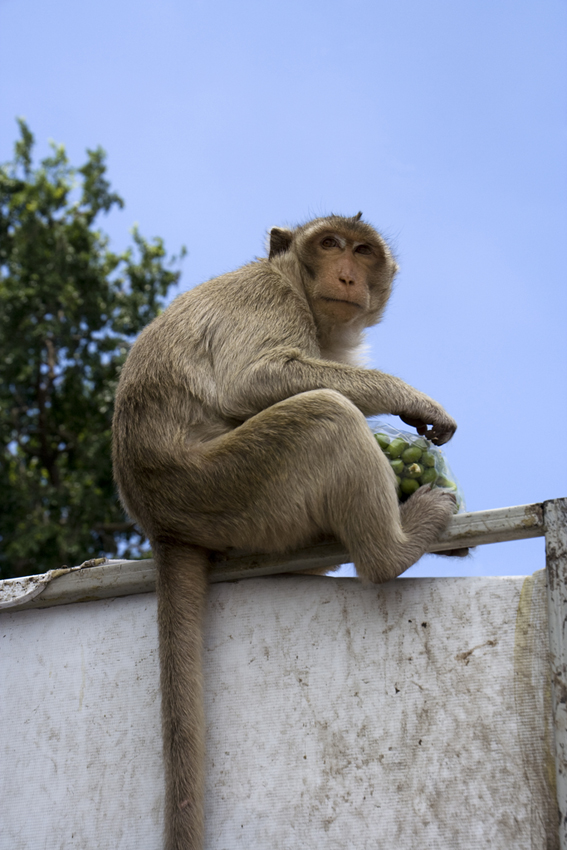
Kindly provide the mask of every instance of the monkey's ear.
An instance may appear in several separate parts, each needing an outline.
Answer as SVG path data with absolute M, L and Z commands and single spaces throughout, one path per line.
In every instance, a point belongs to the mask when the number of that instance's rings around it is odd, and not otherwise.
M 276 227 L 272 227 L 270 231 L 269 260 L 273 258 L 279 254 L 284 253 L 291 245 L 293 238 L 293 233 L 289 230 Z

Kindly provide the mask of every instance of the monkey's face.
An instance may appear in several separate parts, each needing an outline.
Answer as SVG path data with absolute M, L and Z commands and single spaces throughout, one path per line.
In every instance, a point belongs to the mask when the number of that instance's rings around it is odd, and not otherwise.
M 316 219 L 292 230 L 275 227 L 270 230 L 269 260 L 278 263 L 297 262 L 300 279 L 317 322 L 332 327 L 341 325 L 360 330 L 379 321 L 389 297 L 397 266 L 385 241 L 373 227 L 362 221 L 360 213 L 351 218 L 333 215 Z
M 389 295 L 392 274 L 386 268 L 386 259 L 382 246 L 369 240 L 361 240 L 360 235 L 347 235 L 331 230 L 316 234 L 310 241 L 306 268 L 311 279 L 307 284 L 312 308 L 316 315 L 335 324 L 356 324 L 365 326 L 374 322 L 374 314 L 381 312 Z

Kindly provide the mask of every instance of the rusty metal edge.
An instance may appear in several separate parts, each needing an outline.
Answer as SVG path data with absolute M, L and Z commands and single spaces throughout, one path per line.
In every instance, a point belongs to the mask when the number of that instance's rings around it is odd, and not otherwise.
M 556 785 L 558 809 L 559 850 L 567 850 L 567 635 L 565 629 L 567 621 L 567 499 L 556 499 L 544 503 L 544 521 L 545 525 L 549 636 L 552 707 L 555 748 Z
M 136 561 L 105 561 L 103 565 L 93 563 L 46 582 L 46 576 L 37 576 L 0 582 L 0 601 L 3 594 L 8 600 L 1 608 L 9 611 L 39 608 L 148 592 L 155 590 L 155 569 L 152 559 Z M 531 504 L 460 514 L 454 517 L 447 531 L 430 551 L 434 552 L 545 535 L 543 504 Z M 330 541 L 298 551 L 281 554 L 261 554 L 234 552 L 225 556 L 217 554 L 212 560 L 209 576 L 210 582 L 229 581 L 282 573 L 331 568 L 351 561 L 349 553 L 338 542 Z M 19 600 L 14 585 L 18 581 L 25 590 Z M 42 585 L 38 592 L 29 592 L 34 583 Z

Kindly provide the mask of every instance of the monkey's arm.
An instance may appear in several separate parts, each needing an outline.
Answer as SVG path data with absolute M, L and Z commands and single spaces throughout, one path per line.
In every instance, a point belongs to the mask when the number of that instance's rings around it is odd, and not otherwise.
M 232 418 L 244 420 L 284 399 L 306 391 L 327 388 L 339 392 L 356 405 L 364 415 L 393 414 L 407 420 L 423 434 L 425 425 L 433 426 L 426 436 L 440 445 L 450 439 L 456 429 L 456 423 L 437 402 L 394 376 L 378 371 L 320 359 L 304 352 L 304 346 L 270 345 L 266 334 L 262 340 L 250 339 L 250 334 L 245 343 L 232 349 L 230 361 L 225 360 L 224 368 L 216 370 L 218 399 L 223 414 Z

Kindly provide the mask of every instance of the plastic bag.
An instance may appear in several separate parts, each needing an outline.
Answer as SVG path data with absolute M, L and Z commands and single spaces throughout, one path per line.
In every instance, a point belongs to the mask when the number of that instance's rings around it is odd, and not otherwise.
M 431 483 L 432 487 L 451 490 L 455 494 L 459 513 L 466 511 L 464 496 L 440 448 L 424 437 L 397 429 L 392 426 L 370 419 L 369 424 L 380 447 L 388 459 L 395 474 L 399 500 L 403 502 L 422 485 Z

